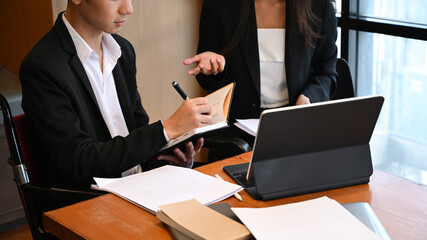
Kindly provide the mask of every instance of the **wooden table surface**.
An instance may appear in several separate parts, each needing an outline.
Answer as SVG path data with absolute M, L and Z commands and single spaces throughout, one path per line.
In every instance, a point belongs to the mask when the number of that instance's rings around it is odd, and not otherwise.
M 291 197 L 268 201 L 260 201 L 252 199 L 245 191 L 239 192 L 243 199 L 242 202 L 233 197 L 225 200 L 235 207 L 265 207 L 279 205 L 317 198 L 323 196 L 327 196 L 341 203 L 362 202 L 369 202 L 392 239 L 427 239 L 427 186 L 410 181 L 375 169 L 371 177 L 370 183 Z M 43 219 L 45 228 L 52 233 L 62 239 L 172 239 L 162 222 L 158 220 L 155 216 L 132 204 L 112 194 L 107 194 L 102 196 L 59 209 L 44 213 Z M 222 170 L 223 166 L 227 165 L 249 162 L 251 152 L 197 168 L 196 170 L 212 176 L 217 173 L 227 181 L 233 182 Z

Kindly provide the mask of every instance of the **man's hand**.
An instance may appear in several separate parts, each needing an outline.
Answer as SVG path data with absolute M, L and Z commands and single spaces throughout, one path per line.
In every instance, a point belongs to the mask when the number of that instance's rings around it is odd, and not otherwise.
M 179 148 L 175 148 L 173 151 L 174 155 L 160 155 L 156 158 L 159 160 L 167 160 L 171 162 L 171 164 L 184 167 L 191 167 L 193 163 L 194 156 L 198 153 L 199 153 L 203 145 L 204 140 L 203 138 L 199 138 L 196 143 L 196 146 L 193 146 L 193 143 L 190 141 L 185 144 L 186 148 L 186 152 L 182 152 Z
M 183 102 L 183 103 L 171 117 L 163 122 L 164 128 L 169 139 L 174 139 L 191 130 L 197 128 L 205 126 L 210 125 L 212 121 L 212 106 L 205 97 L 200 97 L 198 98 L 190 99 Z
M 192 69 L 187 72 L 188 75 L 197 75 L 200 73 L 207 75 L 215 75 L 222 72 L 224 70 L 225 66 L 225 59 L 222 55 L 207 51 L 200 54 L 196 55 L 191 58 L 189 58 L 185 59 L 183 63 L 186 65 L 190 65 L 194 63 L 198 63 L 197 64 L 196 68 Z

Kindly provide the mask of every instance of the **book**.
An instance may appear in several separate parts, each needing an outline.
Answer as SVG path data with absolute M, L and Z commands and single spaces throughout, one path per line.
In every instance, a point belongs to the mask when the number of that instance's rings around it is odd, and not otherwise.
M 248 229 L 242 224 L 224 215 L 217 210 L 205 206 L 193 199 L 186 201 L 165 205 L 159 207 L 161 210 L 157 212 L 156 217 L 165 223 L 168 227 L 175 239 L 249 239 L 251 235 Z M 227 206 L 219 206 L 223 208 L 219 211 L 230 209 L 230 205 Z
M 161 217 L 158 218 L 164 222 L 166 227 L 170 233 L 173 239 L 178 240 L 190 240 L 194 239 L 184 233 L 182 232 L 185 232 L 180 225 L 173 221 L 171 222 L 167 221 L 163 221 Z M 241 224 L 243 224 L 233 212 L 231 209 L 231 205 L 227 202 L 221 202 L 223 203 L 218 203 L 207 206 L 209 208 Z M 249 239 L 254 239 L 252 235 Z M 159 211 L 156 213 L 158 214 L 161 212 Z
M 192 169 L 168 165 L 148 171 L 120 178 L 94 178 L 97 185 L 91 187 L 110 192 L 132 203 L 153 214 L 159 210 L 159 206 L 191 199 L 195 199 L 201 203 L 207 205 L 215 203 L 230 197 L 235 193 L 244 189 L 239 185 L 219 180 L 215 177 L 204 174 Z
M 165 154 L 169 152 L 174 148 L 179 147 L 183 147 L 183 145 L 189 141 L 194 141 L 201 137 L 210 135 L 216 130 L 224 128 L 229 126 L 228 122 L 228 118 L 231 106 L 231 103 L 235 87 L 235 83 L 231 83 L 206 96 L 207 100 L 211 103 L 212 107 L 212 124 L 210 125 L 194 129 L 184 134 L 177 138 L 170 140 L 164 147 L 160 149 L 159 154 Z

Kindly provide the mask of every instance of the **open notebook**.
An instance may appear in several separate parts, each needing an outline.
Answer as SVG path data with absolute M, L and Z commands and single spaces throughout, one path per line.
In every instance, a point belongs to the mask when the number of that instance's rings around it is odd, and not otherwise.
M 158 210 L 160 205 L 164 205 L 190 199 L 197 199 L 200 203 L 208 205 L 226 199 L 243 188 L 238 185 L 224 181 L 218 180 L 217 178 L 204 174 L 192 169 L 167 165 L 156 169 L 120 178 L 94 178 L 97 185 L 91 187 L 110 192 L 154 214 Z
M 170 151 L 174 148 L 178 147 L 182 147 L 185 143 L 189 141 L 193 141 L 201 137 L 206 136 L 212 133 L 216 130 L 223 128 L 228 127 L 228 119 L 229 113 L 231 106 L 231 102 L 234 90 L 235 83 L 230 83 L 229 85 L 225 86 L 218 90 L 206 96 L 208 100 L 212 105 L 212 115 L 213 121 L 211 125 L 199 128 L 194 129 L 184 134 L 177 138 L 170 140 L 160 151 L 161 154 L 164 154 Z

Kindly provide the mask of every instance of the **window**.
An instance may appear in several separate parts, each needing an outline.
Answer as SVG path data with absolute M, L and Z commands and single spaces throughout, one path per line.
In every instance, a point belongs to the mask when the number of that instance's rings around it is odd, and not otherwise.
M 341 32 L 341 55 L 349 61 L 355 81 L 356 96 L 379 94 L 385 97 L 385 102 L 373 136 L 371 140 L 371 150 L 374 167 L 427 185 L 427 23 L 427 12 L 419 10 L 427 8 L 427 0 L 410 0 L 406 1 L 396 0 L 343 0 L 337 2 L 337 6 L 342 7 L 342 12 L 338 15 Z
M 408 23 L 425 24 L 427 23 L 427 11 L 425 11 L 427 4 L 427 0 L 404 0 L 406 1 L 398 0 L 359 0 L 359 16 L 375 18 L 404 22 Z

